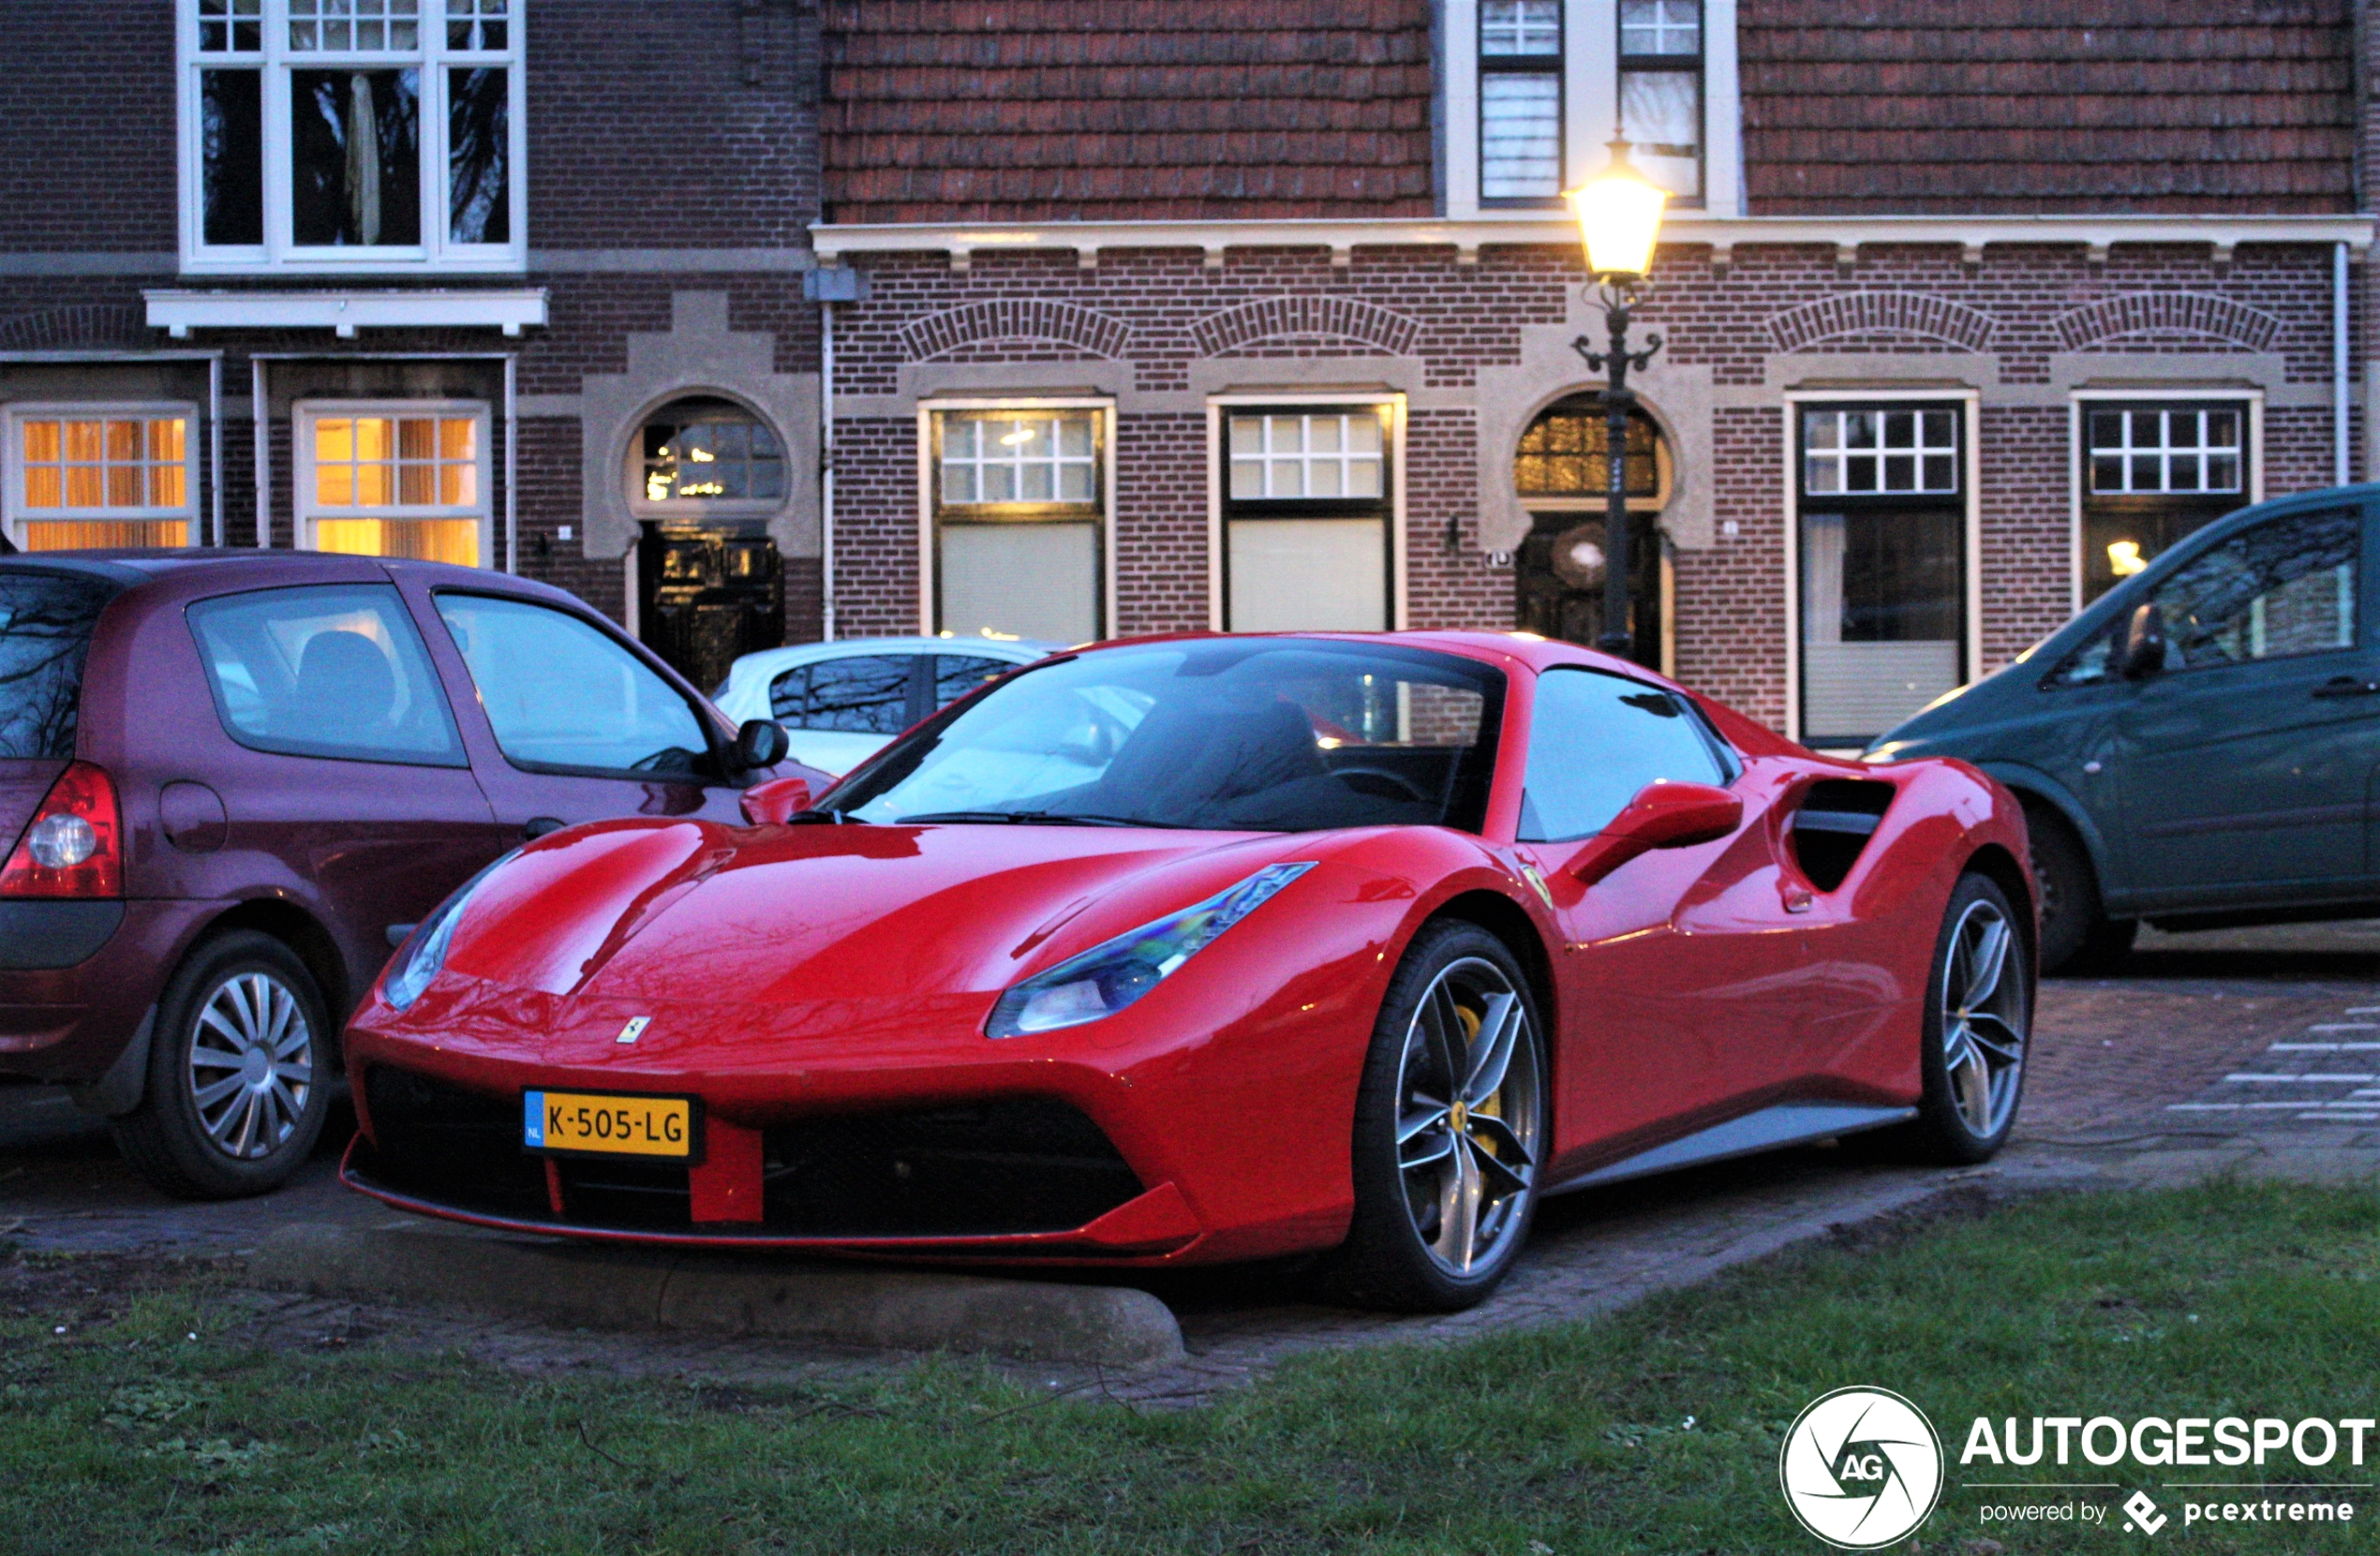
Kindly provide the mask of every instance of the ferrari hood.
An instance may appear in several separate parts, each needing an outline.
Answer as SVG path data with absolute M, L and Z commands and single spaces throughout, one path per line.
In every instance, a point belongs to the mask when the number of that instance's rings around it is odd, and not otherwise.
M 572 830 L 528 851 L 483 883 L 459 923 L 447 968 L 517 991 L 591 1000 L 731 1002 L 780 1006 L 994 993 L 1066 954 L 1214 893 L 1315 839 L 1275 836 L 1016 825 L 929 826 L 809 825 L 742 831 L 692 822 L 621 822 Z

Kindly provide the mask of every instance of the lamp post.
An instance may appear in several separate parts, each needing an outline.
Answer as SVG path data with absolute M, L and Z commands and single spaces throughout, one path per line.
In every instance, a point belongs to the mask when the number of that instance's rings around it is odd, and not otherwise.
M 1603 623 L 1596 646 L 1621 659 L 1631 657 L 1629 531 L 1627 500 L 1626 443 L 1629 415 L 1636 400 L 1627 382 L 1629 369 L 1644 370 L 1662 345 L 1661 335 L 1651 334 L 1643 349 L 1630 350 L 1628 333 L 1638 286 L 1649 271 L 1667 193 L 1643 177 L 1629 162 L 1629 141 L 1617 137 L 1610 143 L 1611 164 L 1600 176 L 1567 195 L 1580 228 L 1590 281 L 1588 302 L 1605 315 L 1609 338 L 1601 349 L 1585 334 L 1572 342 L 1592 371 L 1607 372 L 1607 492 Z

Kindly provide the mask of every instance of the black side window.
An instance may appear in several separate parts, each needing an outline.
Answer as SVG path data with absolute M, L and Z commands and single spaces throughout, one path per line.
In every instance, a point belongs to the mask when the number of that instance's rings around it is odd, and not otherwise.
M 772 718 L 783 724 L 801 727 L 806 717 L 809 682 L 809 666 L 803 665 L 782 673 L 772 680 L 769 687 L 769 700 Z
M 224 729 L 234 740 L 254 749 L 289 754 L 442 766 L 468 765 L 448 705 L 409 615 L 394 586 L 339 585 L 266 590 L 198 601 L 186 611 Z
M 101 580 L 52 572 L 0 571 L 0 759 L 62 759 L 73 756 L 83 667 L 98 615 L 118 588 Z
M 981 656 L 939 655 L 933 659 L 932 706 L 939 708 L 965 695 L 979 686 L 1017 667 L 1011 661 Z
M 1560 841 L 1599 833 L 1644 786 L 1659 779 L 1724 785 L 1731 777 L 1701 719 L 1671 692 L 1602 672 L 1558 668 L 1540 674 L 1537 683 L 1519 834 L 1523 841 Z
M 2287 516 L 2245 529 L 2190 562 L 2157 589 L 2154 597 L 2165 625 L 2167 670 L 2194 668 L 2351 648 L 2355 645 L 2362 522 L 2356 510 L 2333 510 Z
M 914 659 L 912 656 L 867 655 L 812 662 L 801 728 L 889 735 L 899 734 L 910 724 L 910 685 Z
M 2115 678 L 2117 647 L 2127 623 L 2120 618 L 2063 657 L 2041 682 L 2044 689 L 2104 684 Z

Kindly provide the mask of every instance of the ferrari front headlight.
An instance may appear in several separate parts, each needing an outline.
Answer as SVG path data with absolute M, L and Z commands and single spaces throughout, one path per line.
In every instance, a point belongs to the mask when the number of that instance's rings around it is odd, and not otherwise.
M 1311 861 L 1270 865 L 1212 897 L 1116 937 L 1007 990 L 994 1007 L 985 1029 L 989 1037 L 1005 1038 L 1062 1029 L 1101 1019 L 1132 1004 L 1231 926 L 1315 866 Z
M 395 1009 L 402 1012 L 413 1003 L 443 967 L 453 933 L 470 897 L 489 875 L 521 852 L 517 847 L 489 864 L 441 902 L 429 917 L 418 925 L 392 962 L 382 986 L 382 997 Z

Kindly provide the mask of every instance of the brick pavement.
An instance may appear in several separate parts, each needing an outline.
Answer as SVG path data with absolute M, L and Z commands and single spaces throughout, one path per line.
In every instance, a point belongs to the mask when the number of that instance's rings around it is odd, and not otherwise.
M 1871 1165 L 1838 1148 L 1807 1148 L 1551 1200 L 1522 1265 L 1495 1297 L 1466 1314 L 1395 1319 L 1299 1300 L 1297 1281 L 1277 1268 L 1204 1273 L 1154 1282 L 1179 1314 L 1191 1356 L 1185 1364 L 1127 1378 L 1016 1368 L 1060 1389 L 1093 1389 L 1153 1403 L 1185 1402 L 1261 1373 L 1293 1352 L 1389 1342 L 1446 1341 L 1594 1315 L 1842 1227 L 1912 1209 L 1946 1193 L 2180 1181 L 2217 1171 L 2368 1178 L 2380 1163 L 2379 1049 L 2343 1046 L 2380 1041 L 2380 927 L 2358 933 L 2319 927 L 2181 938 L 2148 936 L 2121 977 L 2053 981 L 2043 987 L 2026 1107 L 2012 1147 L 1991 1166 L 1959 1172 Z M 101 1134 L 31 1088 L 0 1089 L 0 1230 L 36 1249 L 231 1254 L 277 1219 L 379 1219 L 388 1213 L 335 1189 L 327 1154 L 284 1196 L 227 1206 L 180 1206 L 150 1193 L 121 1166 Z M 595 1336 L 303 1298 L 245 1298 L 254 1333 L 267 1342 L 335 1346 L 355 1340 L 466 1349 L 508 1368 L 593 1367 L 710 1378 L 811 1376 L 868 1365 L 866 1358 L 773 1344 L 652 1336 Z M 2347 1074 L 2343 1080 L 2245 1081 L 2233 1076 Z M 2254 1106 L 2278 1089 L 2292 1105 Z

